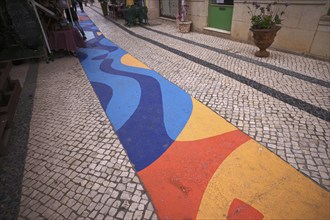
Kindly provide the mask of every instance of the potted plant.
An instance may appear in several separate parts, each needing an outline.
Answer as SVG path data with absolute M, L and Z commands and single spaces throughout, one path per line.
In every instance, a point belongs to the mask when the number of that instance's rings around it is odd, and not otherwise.
M 192 21 L 188 20 L 187 17 L 188 9 L 189 7 L 185 0 L 181 0 L 180 3 L 179 14 L 176 19 L 177 20 L 177 24 L 179 31 L 183 33 L 187 33 L 190 32 Z
M 287 3 L 283 4 L 276 1 L 273 2 L 262 5 L 257 2 L 252 2 L 252 7 L 249 5 L 247 5 L 249 15 L 252 17 L 250 19 L 252 24 L 250 29 L 253 34 L 254 42 L 259 49 L 255 54 L 255 56 L 260 57 L 269 57 L 270 53 L 266 49 L 271 46 L 274 41 L 276 34 L 281 28 L 280 24 L 282 23 L 282 17 L 285 12 L 285 10 L 288 5 Z M 244 3 L 246 4 L 249 2 L 245 1 Z
M 108 4 L 109 0 L 98 0 L 101 6 L 102 11 L 104 16 L 108 16 Z

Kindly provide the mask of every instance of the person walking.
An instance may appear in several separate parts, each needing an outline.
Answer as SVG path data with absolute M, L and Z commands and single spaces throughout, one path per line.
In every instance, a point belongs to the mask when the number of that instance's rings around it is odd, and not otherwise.
M 66 8 L 65 11 L 66 17 L 67 19 L 71 24 L 74 23 L 76 27 L 77 27 L 81 34 L 84 40 L 86 40 L 87 39 L 85 35 L 85 33 L 79 22 L 79 20 L 77 14 L 74 10 L 71 3 L 70 5 L 69 3 L 69 8 Z M 71 12 L 71 16 L 70 14 Z
M 77 13 L 77 0 L 71 0 L 72 2 L 72 6 L 75 12 Z
M 83 6 L 83 0 L 77 0 L 80 8 L 80 10 L 83 14 L 84 11 Z

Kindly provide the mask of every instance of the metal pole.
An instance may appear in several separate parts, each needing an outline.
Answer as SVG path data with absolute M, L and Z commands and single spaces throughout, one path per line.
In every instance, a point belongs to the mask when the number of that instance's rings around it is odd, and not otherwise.
M 52 53 L 49 45 L 48 40 L 46 35 L 42 24 L 36 8 L 36 5 L 34 0 L 29 0 L 31 3 L 33 7 L 35 13 L 37 17 L 37 19 L 41 28 L 44 40 L 46 44 L 49 54 L 51 54 Z

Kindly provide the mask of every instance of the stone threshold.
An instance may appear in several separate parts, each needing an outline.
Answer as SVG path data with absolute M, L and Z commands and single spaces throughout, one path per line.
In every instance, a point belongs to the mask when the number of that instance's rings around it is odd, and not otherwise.
M 162 17 L 158 17 L 163 20 L 171 21 L 175 22 L 177 20 L 173 18 Z
M 208 27 L 204 27 L 203 30 L 216 32 L 224 34 L 226 34 L 230 35 L 231 33 L 232 32 L 220 29 Z

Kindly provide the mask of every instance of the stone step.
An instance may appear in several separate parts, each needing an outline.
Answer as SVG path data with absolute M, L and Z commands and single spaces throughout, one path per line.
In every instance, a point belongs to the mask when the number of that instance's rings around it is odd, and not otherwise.
M 14 117 L 18 103 L 21 91 L 21 87 L 18 80 L 11 80 L 9 76 L 10 71 L 12 66 L 11 62 L 4 63 L 0 63 L 0 155 L 5 155 L 8 151 L 7 145 Z
M 1 90 L 7 86 L 5 85 L 7 82 L 9 77 L 9 73 L 12 67 L 12 63 L 11 62 L 8 62 L 4 63 L 0 63 L 0 90 Z
M 20 84 L 18 80 L 10 80 L 10 81 L 7 88 L 2 94 L 2 101 L 0 104 L 0 114 L 8 114 L 8 121 L 9 123 L 12 122 L 15 112 L 19 99 L 21 88 Z

